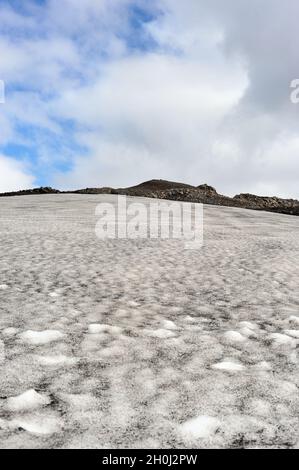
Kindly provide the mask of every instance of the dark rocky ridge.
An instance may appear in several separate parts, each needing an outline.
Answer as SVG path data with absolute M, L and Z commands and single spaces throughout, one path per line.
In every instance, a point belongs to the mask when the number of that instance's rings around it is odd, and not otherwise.
M 147 181 L 135 186 L 128 188 L 123 189 L 119 189 L 119 191 L 129 191 L 132 195 L 133 193 L 137 195 L 138 193 L 143 194 L 150 192 L 163 191 L 173 189 L 179 189 L 186 188 L 193 189 L 194 187 L 190 185 L 186 184 L 163 180 L 157 180 L 153 180 Z
M 196 187 L 187 184 L 161 180 L 150 180 L 133 187 L 116 189 L 108 187 L 98 188 L 88 188 L 71 191 L 61 191 L 47 187 L 38 188 L 7 193 L 0 193 L 0 197 L 8 196 L 67 193 L 80 194 L 118 194 L 130 196 L 144 197 L 200 203 L 216 205 L 267 211 L 299 216 L 299 201 L 291 199 L 284 199 L 276 197 L 267 197 L 257 196 L 250 194 L 240 194 L 233 197 L 233 198 L 219 194 L 213 187 L 205 184 Z
M 23 190 L 12 192 L 8 192 L 0 193 L 0 197 L 15 196 L 29 195 L 48 194 L 55 194 L 60 193 L 60 191 L 52 188 L 50 187 L 39 187 L 41 188 L 36 188 Z

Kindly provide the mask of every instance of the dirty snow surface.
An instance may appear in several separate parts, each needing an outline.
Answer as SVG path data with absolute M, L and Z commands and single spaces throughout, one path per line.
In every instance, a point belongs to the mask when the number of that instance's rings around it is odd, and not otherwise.
M 299 339 L 299 217 L 209 206 L 204 208 L 204 247 L 199 250 L 186 250 L 180 240 L 99 240 L 95 235 L 95 206 L 101 201 L 116 202 L 115 196 L 63 195 L 0 198 L 0 389 L 0 448 L 180 448 L 299 447 L 299 380 L 297 351 Z

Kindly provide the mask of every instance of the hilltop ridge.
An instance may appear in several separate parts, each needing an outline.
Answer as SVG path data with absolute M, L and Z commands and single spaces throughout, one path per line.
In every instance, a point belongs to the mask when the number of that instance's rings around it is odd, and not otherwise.
M 273 196 L 258 196 L 251 194 L 239 194 L 233 197 L 226 196 L 218 193 L 215 188 L 206 184 L 202 184 L 198 186 L 194 186 L 180 182 L 176 182 L 159 179 L 152 179 L 131 187 L 123 188 L 100 187 L 98 188 L 88 188 L 69 191 L 62 191 L 48 187 L 43 187 L 12 192 L 0 193 L 0 197 L 45 194 L 60 194 L 64 193 L 71 194 L 113 194 L 171 200 L 217 205 L 267 211 L 299 216 L 299 201 L 292 199 L 285 199 Z

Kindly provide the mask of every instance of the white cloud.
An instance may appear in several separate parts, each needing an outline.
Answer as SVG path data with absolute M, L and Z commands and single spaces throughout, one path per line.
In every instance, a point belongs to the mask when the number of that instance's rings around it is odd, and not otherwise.
M 32 188 L 34 185 L 34 176 L 30 174 L 27 170 L 25 165 L 21 162 L 15 160 L 2 155 L 0 155 L 0 184 L 1 192 L 17 191 L 21 188 Z
M 53 102 L 53 107 L 59 114 L 69 118 L 73 117 L 79 125 L 87 125 L 90 130 L 77 135 L 79 142 L 90 149 L 90 157 L 76 158 L 74 169 L 67 175 L 60 175 L 59 184 L 65 178 L 69 186 L 73 175 L 81 174 L 92 175 L 88 180 L 94 184 L 114 184 L 121 185 L 133 183 L 137 180 L 155 176 L 183 178 L 195 183 L 207 175 L 207 169 L 211 163 L 208 158 L 211 142 L 218 127 L 226 115 L 236 105 L 243 94 L 247 84 L 246 76 L 237 63 L 227 65 L 221 61 L 215 63 L 213 68 L 206 64 L 181 58 L 154 54 L 148 54 L 110 63 L 105 69 L 103 76 L 91 87 L 86 87 L 62 94 L 58 102 Z M 77 176 L 73 184 L 79 183 Z M 84 165 L 89 169 L 82 172 Z M 198 171 L 198 176 L 194 175 L 194 170 Z

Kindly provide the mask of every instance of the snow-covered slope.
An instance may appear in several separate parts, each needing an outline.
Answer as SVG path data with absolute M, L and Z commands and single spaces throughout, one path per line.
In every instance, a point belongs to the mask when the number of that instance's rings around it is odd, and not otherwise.
M 299 447 L 299 376 L 297 355 L 299 323 L 299 217 L 210 206 L 205 207 L 204 247 L 200 250 L 185 250 L 180 240 L 118 240 L 102 241 L 95 237 L 95 207 L 100 201 L 116 202 L 115 196 L 63 195 L 43 195 L 0 199 L 0 444 L 1 448 L 154 447 Z

